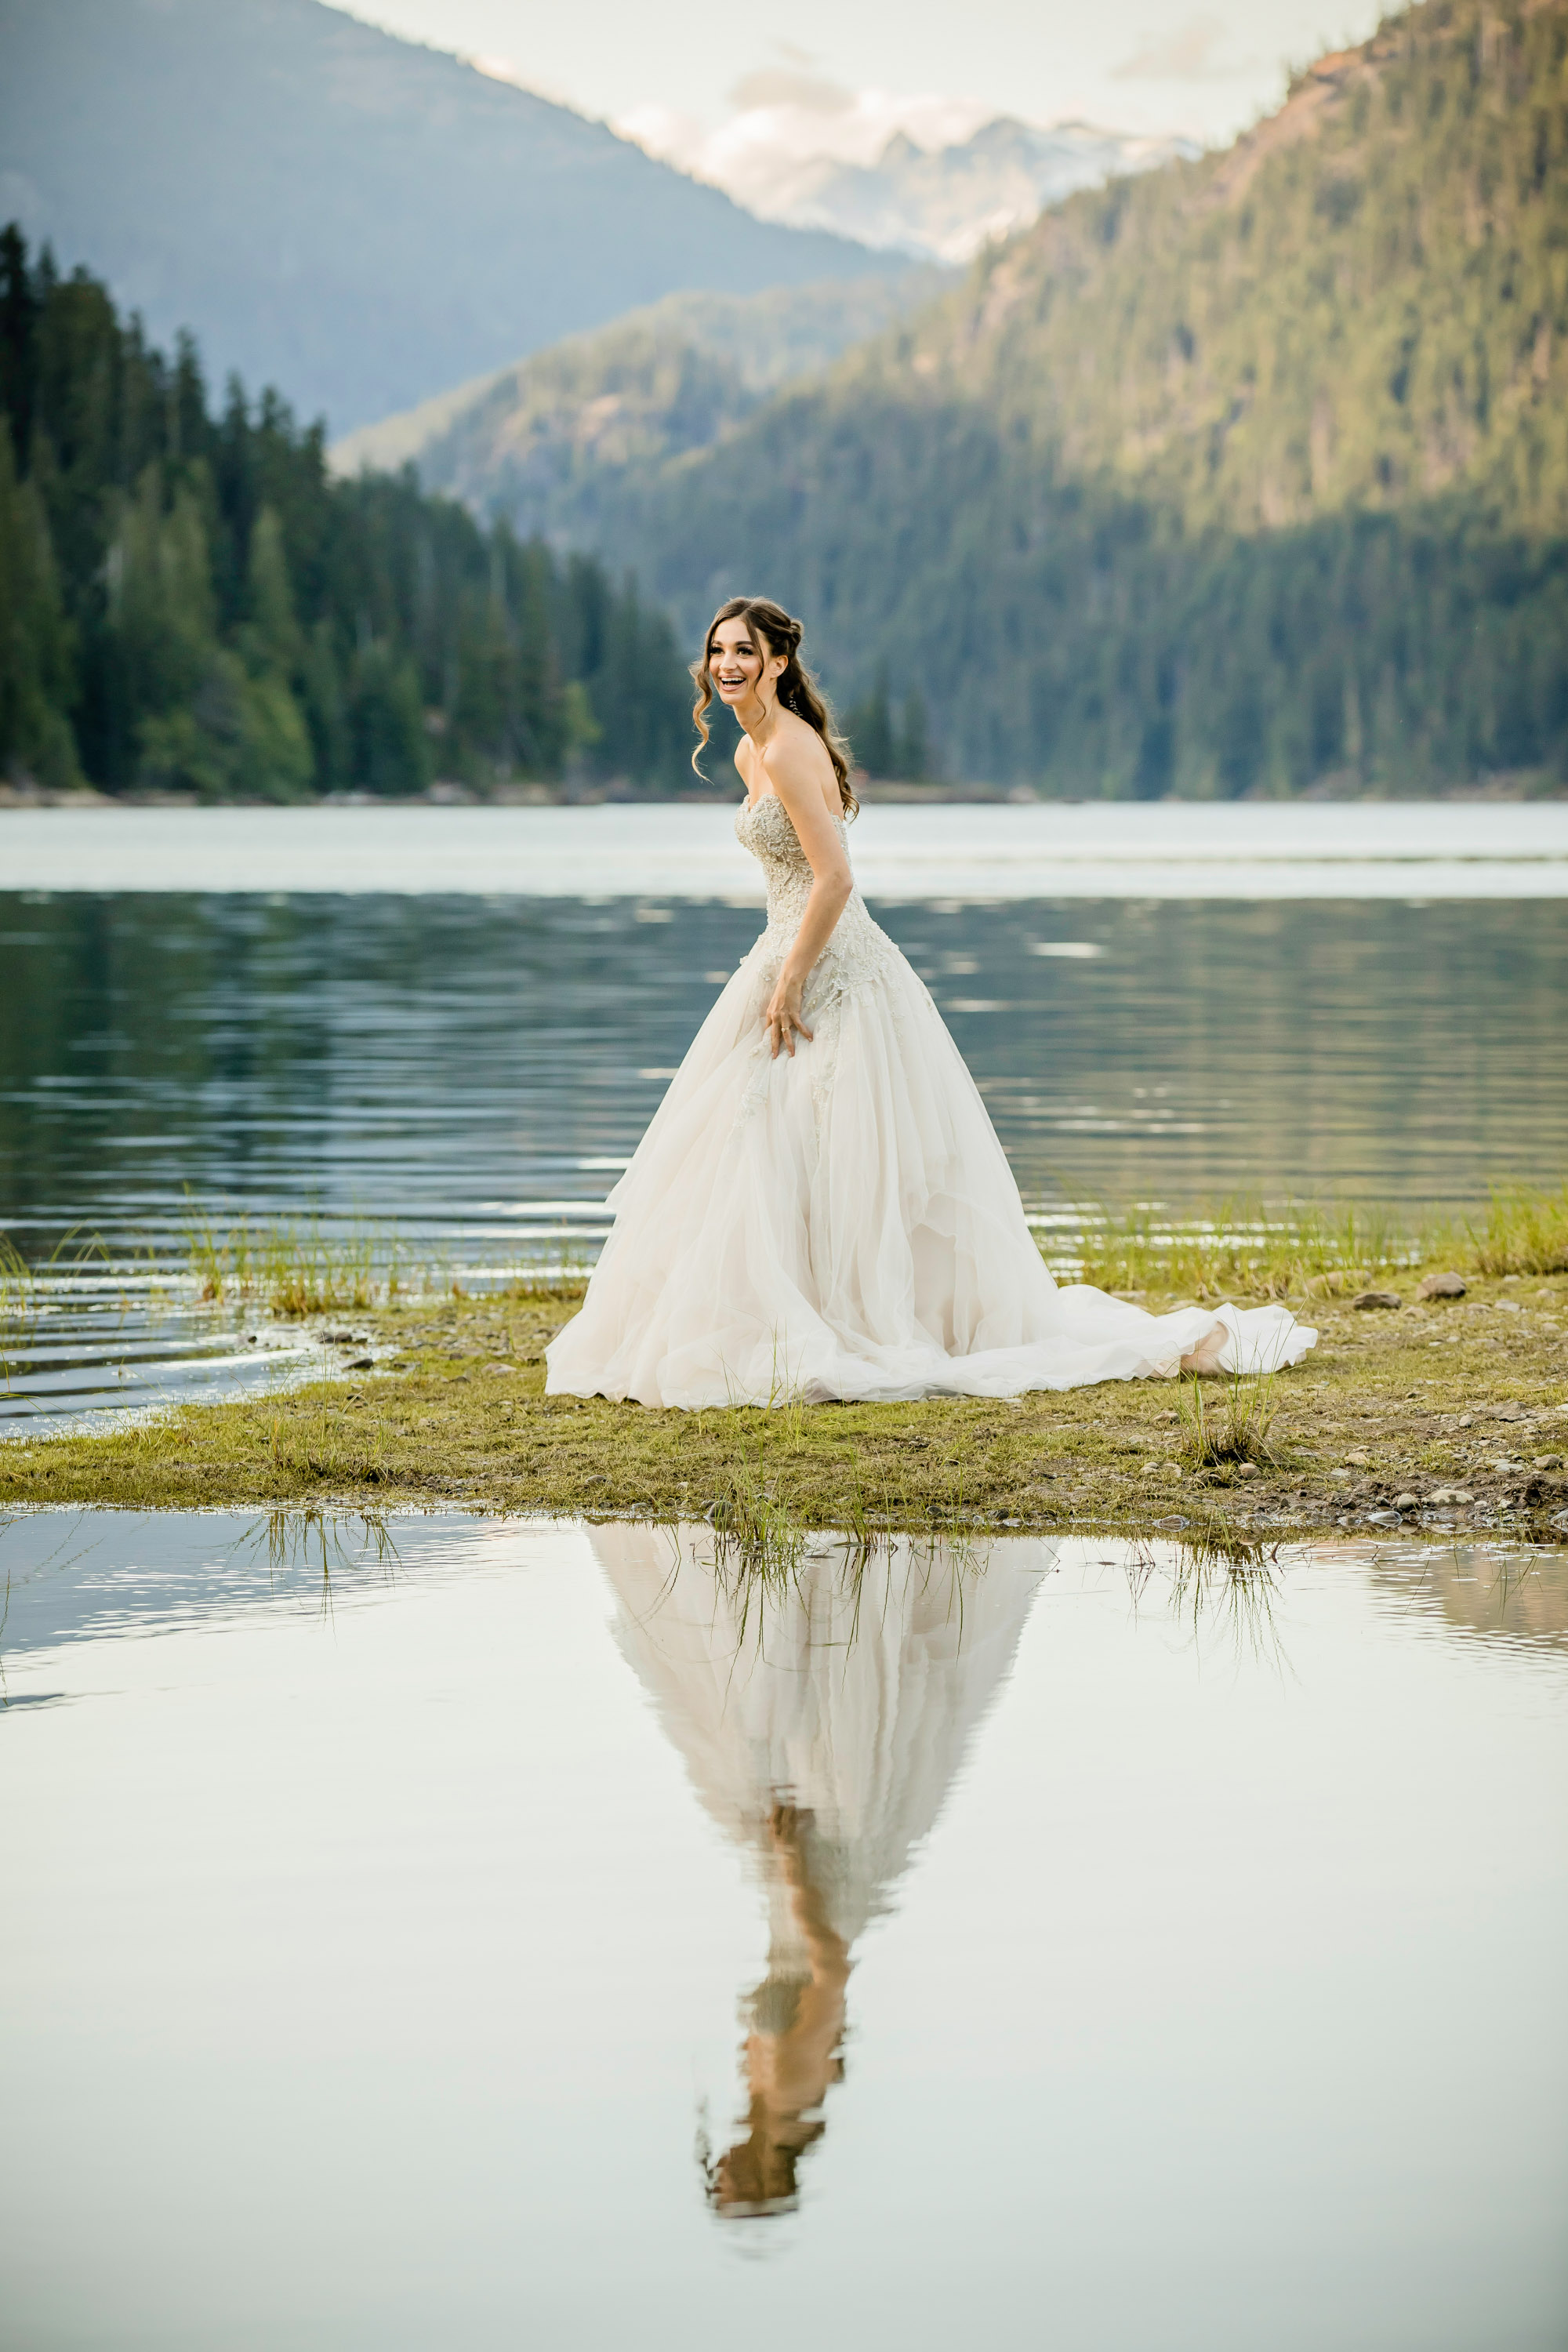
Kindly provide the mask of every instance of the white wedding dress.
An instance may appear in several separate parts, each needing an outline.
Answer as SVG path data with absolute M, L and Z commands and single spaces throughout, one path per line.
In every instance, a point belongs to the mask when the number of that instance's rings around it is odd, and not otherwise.
M 854 891 L 805 986 L 803 1017 L 814 1038 L 772 1058 L 761 1019 L 811 894 L 813 873 L 783 803 L 770 793 L 737 812 L 736 835 L 764 868 L 768 924 L 708 1015 L 609 1202 L 616 1219 L 581 1309 L 548 1349 L 547 1391 L 682 1408 L 806 1400 L 895 1401 L 949 1393 L 998 1397 L 1194 1370 L 1268 1371 L 1300 1360 L 1318 1336 L 1281 1308 L 1192 1307 L 1156 1317 L 1087 1285 L 1057 1286 L 1030 1235 L 1014 1177 L 975 1086 L 926 988 Z

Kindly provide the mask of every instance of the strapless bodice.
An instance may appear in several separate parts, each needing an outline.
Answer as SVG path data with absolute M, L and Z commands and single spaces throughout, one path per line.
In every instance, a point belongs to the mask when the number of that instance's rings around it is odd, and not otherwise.
M 813 886 L 814 874 L 785 807 L 774 793 L 740 806 L 735 818 L 736 837 L 762 866 L 767 887 L 767 928 L 757 950 L 770 960 L 783 961 L 800 926 Z M 843 909 L 830 939 L 812 972 L 808 992 L 815 1000 L 877 977 L 899 950 L 870 917 L 857 887 Z M 832 819 L 847 855 L 847 827 L 842 817 Z

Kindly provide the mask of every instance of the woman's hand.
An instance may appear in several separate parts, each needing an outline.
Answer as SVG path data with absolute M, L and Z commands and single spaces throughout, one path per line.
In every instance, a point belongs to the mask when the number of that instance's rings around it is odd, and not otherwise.
M 780 976 L 763 1014 L 763 1023 L 768 1033 L 773 1058 L 776 1058 L 782 1046 L 793 1058 L 795 1052 L 795 1034 L 798 1034 L 809 1042 L 814 1034 L 805 1024 L 802 1017 L 804 981 L 784 971 Z

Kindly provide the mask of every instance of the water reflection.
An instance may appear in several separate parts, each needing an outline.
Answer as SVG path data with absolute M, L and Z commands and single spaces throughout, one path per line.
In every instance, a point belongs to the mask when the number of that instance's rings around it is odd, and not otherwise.
M 7 1908 L 1 2047 L 7 2344 L 374 2352 L 411 2344 L 683 2345 L 696 2323 L 755 2352 L 871 2344 L 1309 2352 L 1344 2344 L 1542 2352 L 1563 2341 L 1567 1909 L 1562 1830 L 1566 1652 L 1531 1592 L 1568 1559 L 1485 1544 L 1289 1547 L 1264 1563 L 1079 1538 L 1051 1548 L 1000 1535 L 974 1556 L 887 1545 L 861 1565 L 824 1542 L 761 1582 L 712 1561 L 710 1536 L 447 1514 L 357 1520 L 258 1512 L 0 1516 Z M 1288 1672 L 1233 1654 L 1227 1614 L 1271 1589 Z M 710 2203 L 687 2164 L 695 2092 L 708 2091 Z M 1449 1621 L 1472 1576 L 1501 1603 L 1480 1632 Z M 711 2217 L 780 2211 L 800 2195 L 802 2221 L 718 2229 Z
M 742 2114 L 735 2132 L 703 2161 L 712 2207 L 731 2219 L 774 2214 L 795 2207 L 799 2160 L 825 2132 L 826 2092 L 842 2078 L 847 1996 L 856 1945 L 869 1923 L 892 1907 L 899 1882 L 936 1821 L 973 1737 L 1008 1672 L 1036 1591 L 1056 1563 L 1055 1545 L 1011 1540 L 1002 1559 L 897 1538 L 868 1551 L 834 1544 L 807 1552 L 788 1579 L 763 1580 L 663 1531 L 622 1526 L 594 1528 L 591 1540 L 616 1593 L 618 1643 L 649 1695 L 707 1812 L 745 1853 L 767 1901 L 767 1971 L 742 1999 Z
M 1568 1551 L 1548 1551 L 1520 1545 L 1458 1545 L 1405 1554 L 1394 1550 L 1373 1555 L 1370 1567 L 1374 1584 L 1403 1598 L 1410 1608 L 1439 1612 L 1446 1623 L 1462 1631 L 1529 1642 L 1568 1643 Z
M 676 922 L 649 902 L 66 897 L 22 909 L 0 892 L 0 995 L 16 1016 L 0 1026 L 0 1218 L 36 1261 L 67 1227 L 153 1242 L 179 1228 L 190 1190 L 264 1213 L 351 1213 L 486 1240 L 575 1222 L 596 1209 L 700 1020 L 759 928 L 755 907 L 688 903 Z M 986 906 L 943 900 L 881 910 L 958 1034 L 1027 1196 L 1191 1198 L 1251 1189 L 1472 1202 L 1491 1176 L 1553 1177 L 1568 1140 L 1562 1031 L 1568 977 L 1568 925 L 1562 902 L 1239 904 L 1115 901 Z
M 826 2133 L 828 2092 L 844 2078 L 849 1987 L 858 1939 L 896 1901 L 900 1883 L 937 1821 L 975 1734 L 1008 1675 L 1035 1596 L 1065 1551 L 1054 1541 L 1009 1538 L 977 1548 L 955 1541 L 818 1539 L 781 1569 L 694 1531 L 609 1525 L 588 1531 L 617 1600 L 616 1633 L 708 1814 L 745 1854 L 766 1906 L 768 1946 L 764 1974 L 741 1996 L 740 2097 L 732 2126 L 699 2143 L 706 2194 L 716 2214 L 731 2221 L 778 2216 L 798 2206 L 801 2160 Z M 1130 1544 L 1082 1559 L 1126 1599 L 1128 1617 L 1163 1623 L 1182 1646 L 1289 1678 L 1279 1612 L 1291 1568 L 1310 1555 L 1249 1545 Z M 1421 1614 L 1439 1613 L 1449 1624 L 1527 1643 L 1568 1633 L 1568 1554 L 1424 1547 L 1408 1554 L 1345 1552 L 1344 1564 Z
M 1249 1664 L 1283 1671 L 1288 1664 L 1277 1601 L 1282 1594 L 1284 1547 L 1217 1534 L 1164 1546 L 1141 1538 L 1118 1545 L 1111 1556 L 1100 1559 L 1099 1567 L 1124 1573 L 1133 1614 L 1146 1604 L 1194 1649 L 1227 1654 L 1236 1667 Z

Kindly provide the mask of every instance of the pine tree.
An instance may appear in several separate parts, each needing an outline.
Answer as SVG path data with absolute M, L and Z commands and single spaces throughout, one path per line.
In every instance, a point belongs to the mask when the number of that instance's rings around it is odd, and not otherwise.
M 63 609 L 46 514 L 34 485 L 17 481 L 8 421 L 0 417 L 0 773 L 30 778 L 54 790 L 79 784 L 81 778 L 68 714 L 74 667 L 72 636 Z
M 684 679 L 667 624 L 584 558 L 562 569 L 542 543 L 520 544 L 504 524 L 486 532 L 462 507 L 423 495 L 412 473 L 343 484 L 329 477 L 321 426 L 300 427 L 276 391 L 252 403 L 235 381 L 214 418 L 195 344 L 183 338 L 171 362 L 118 319 L 104 289 L 81 271 L 62 281 L 47 255 L 34 267 L 17 230 L 0 232 L 0 425 L 8 436 L 0 485 L 0 765 L 68 782 L 83 770 L 101 788 L 289 799 L 311 790 L 410 793 L 430 782 L 435 740 L 447 772 L 483 786 L 517 773 L 552 780 L 579 757 L 604 763 L 637 790 L 668 782 L 683 719 Z M 617 708 L 613 731 L 596 712 L 596 698 Z
M 370 640 L 356 656 L 351 671 L 347 712 L 350 771 L 355 788 L 384 797 L 405 796 L 422 791 L 430 781 L 432 763 L 418 681 L 411 662 L 381 642 Z
M 931 773 L 931 756 L 927 712 L 924 699 L 918 688 L 911 688 L 904 698 L 896 760 L 897 771 L 902 781 L 924 782 Z
M 899 765 L 886 664 L 879 665 L 870 692 L 849 711 L 846 724 L 856 764 L 868 777 L 885 780 L 894 778 Z

